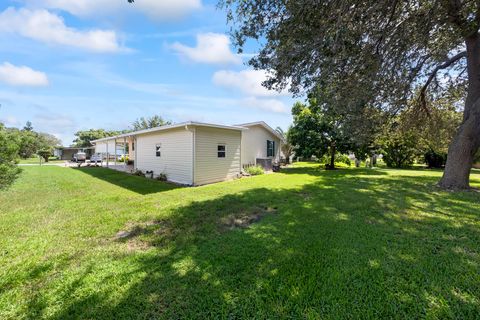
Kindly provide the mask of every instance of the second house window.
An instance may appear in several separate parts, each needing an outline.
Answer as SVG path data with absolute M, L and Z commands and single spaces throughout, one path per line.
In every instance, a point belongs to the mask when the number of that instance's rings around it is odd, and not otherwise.
M 217 147 L 217 157 L 220 158 L 225 158 L 226 154 L 226 145 L 224 144 L 219 144 Z
M 267 157 L 274 157 L 275 153 L 275 141 L 267 140 Z
M 161 144 L 156 144 L 156 157 L 161 157 Z

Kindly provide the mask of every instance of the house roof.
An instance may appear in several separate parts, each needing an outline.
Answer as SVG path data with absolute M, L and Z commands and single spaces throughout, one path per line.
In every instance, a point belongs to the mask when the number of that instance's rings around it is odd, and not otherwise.
M 224 129 L 235 130 L 247 130 L 248 128 L 240 126 L 233 126 L 221 125 L 199 122 L 190 121 L 169 125 L 142 130 L 127 133 L 94 140 L 91 141 L 91 143 L 95 143 L 119 138 L 123 138 L 133 136 L 149 133 L 161 131 L 189 126 L 195 126 L 208 127 Z
M 239 126 L 247 128 L 249 127 L 256 126 L 260 126 L 264 127 L 267 131 L 271 132 L 272 134 L 276 136 L 283 142 L 285 141 L 284 137 L 278 132 L 272 128 L 266 123 L 263 121 L 259 121 L 255 122 L 241 124 L 237 124 L 236 126 Z
M 57 146 L 59 147 L 55 147 L 55 149 L 60 150 L 72 150 L 89 149 L 94 149 L 94 147 L 71 147 L 61 146 Z

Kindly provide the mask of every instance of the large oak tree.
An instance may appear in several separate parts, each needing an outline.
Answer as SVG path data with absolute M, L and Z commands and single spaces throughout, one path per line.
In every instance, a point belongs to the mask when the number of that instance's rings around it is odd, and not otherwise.
M 344 101 L 343 105 L 355 111 L 354 106 L 370 105 L 394 114 L 407 105 L 407 101 L 414 99 L 418 100 L 418 107 L 428 112 L 428 102 L 452 86 L 466 86 L 463 120 L 449 148 L 448 161 L 439 186 L 451 189 L 465 189 L 469 187 L 469 177 L 473 159 L 480 145 L 480 2 L 463 0 L 410 1 L 400 0 L 372 1 L 340 0 L 321 1 L 307 0 L 224 0 L 219 4 L 227 10 L 232 26 L 233 37 L 240 52 L 248 39 L 256 39 L 262 48 L 248 63 L 255 68 L 268 70 L 271 77 L 263 84 L 270 89 L 282 89 L 288 86 L 293 94 L 313 93 L 320 87 L 328 87 L 332 94 Z

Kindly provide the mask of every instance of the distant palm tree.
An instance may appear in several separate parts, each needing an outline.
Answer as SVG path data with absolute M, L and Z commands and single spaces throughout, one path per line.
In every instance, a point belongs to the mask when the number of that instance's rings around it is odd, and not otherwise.
M 280 127 L 276 127 L 275 131 L 279 133 L 284 139 L 284 140 L 281 145 L 281 150 L 286 159 L 286 163 L 289 164 L 290 162 L 290 157 L 292 156 L 293 152 L 293 146 L 290 142 L 289 135 L 290 127 L 288 128 L 286 132 Z

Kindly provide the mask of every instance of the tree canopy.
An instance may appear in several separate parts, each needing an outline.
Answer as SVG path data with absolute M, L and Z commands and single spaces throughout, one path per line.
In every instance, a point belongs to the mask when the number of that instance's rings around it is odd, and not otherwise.
M 155 116 L 147 117 L 142 117 L 136 120 L 132 123 L 132 127 L 134 131 L 153 128 L 172 124 L 172 122 L 170 121 L 164 120 L 161 116 L 157 115 L 153 115 Z
M 445 173 L 440 184 L 446 188 L 468 188 L 470 170 L 473 158 L 480 145 L 480 38 L 478 32 L 480 25 L 480 3 L 472 1 L 402 1 L 394 0 L 371 2 L 362 2 L 350 0 L 314 2 L 304 0 L 292 1 L 260 0 L 221 0 L 220 5 L 226 9 L 232 25 L 232 35 L 241 52 L 249 38 L 260 41 L 261 49 L 249 62 L 252 67 L 269 71 L 269 77 L 263 84 L 268 88 L 277 90 L 287 88 L 294 94 L 315 93 L 320 88 L 343 103 L 335 104 L 336 108 L 347 110 L 353 115 L 362 113 L 362 108 L 366 105 L 394 114 L 406 107 L 408 101 L 417 101 L 417 107 L 428 113 L 429 102 L 439 97 L 451 87 L 466 88 L 463 121 L 449 149 L 449 155 Z
M 76 132 L 75 135 L 76 137 L 73 142 L 75 147 L 91 147 L 92 145 L 90 141 L 117 135 L 126 132 L 124 131 L 108 131 L 104 129 L 91 129 L 87 130 L 84 130 Z

